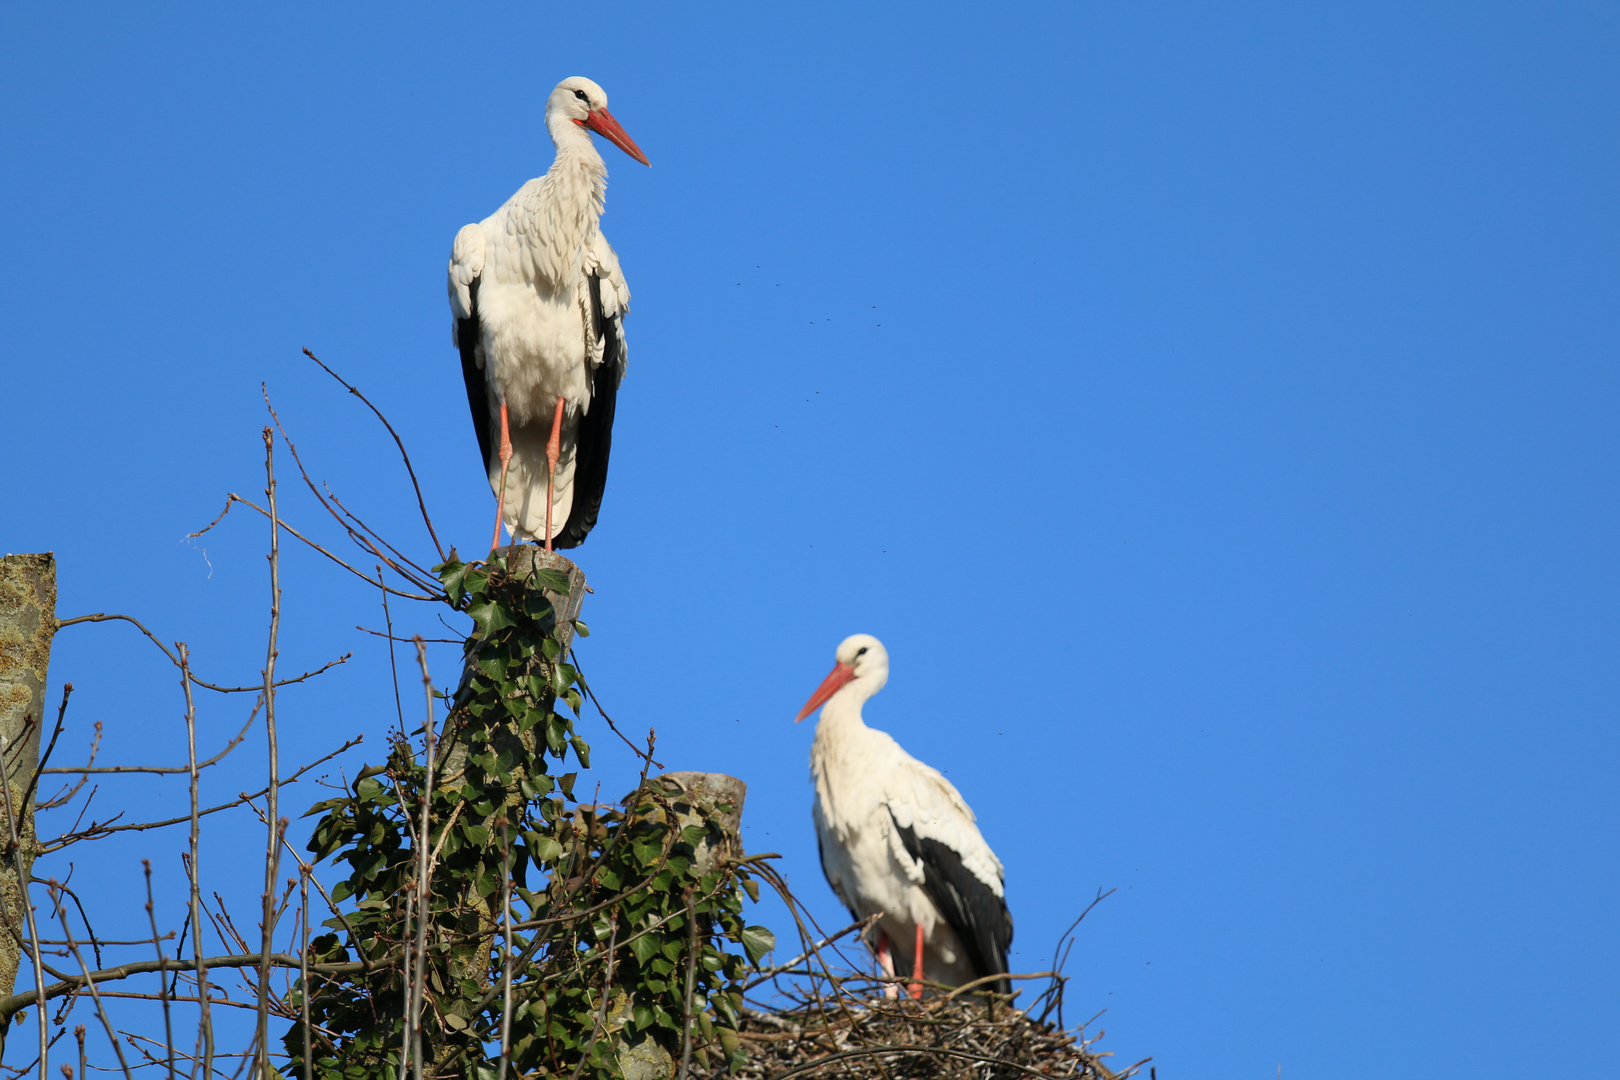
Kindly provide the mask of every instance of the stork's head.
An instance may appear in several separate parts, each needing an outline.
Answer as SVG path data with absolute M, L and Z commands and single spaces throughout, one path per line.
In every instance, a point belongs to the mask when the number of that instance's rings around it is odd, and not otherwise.
M 879 691 L 886 682 L 889 670 L 889 662 L 887 652 L 879 640 L 869 634 L 855 634 L 845 639 L 837 648 L 835 666 L 798 715 L 795 722 L 801 721 L 820 707 L 835 694 L 847 686 L 853 687 L 862 701 Z
M 606 138 L 630 156 L 644 164 L 651 165 L 647 158 L 607 109 L 607 96 L 600 86 L 588 78 L 576 76 L 564 80 L 553 90 L 547 103 L 545 118 L 548 129 L 556 139 L 560 132 L 566 132 L 569 124 L 594 131 Z

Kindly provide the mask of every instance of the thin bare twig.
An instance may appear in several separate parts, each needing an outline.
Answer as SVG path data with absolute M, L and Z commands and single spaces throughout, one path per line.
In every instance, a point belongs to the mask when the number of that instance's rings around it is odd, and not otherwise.
M 402 440 L 385 416 L 356 387 L 346 381 L 306 348 L 303 353 L 307 356 L 341 384 L 353 395 L 361 400 L 380 420 L 393 438 L 399 450 L 416 494 L 422 518 L 442 562 L 446 555 L 437 537 L 425 504 L 417 478 Z
M 682 1055 L 679 1076 L 681 1080 L 689 1080 L 692 1050 L 693 1002 L 699 941 L 696 912 L 693 897 L 693 888 L 689 886 L 685 891 L 685 904 L 688 934 L 688 943 L 687 969 L 685 974 Z
M 27 806 L 32 803 L 39 777 L 43 773 L 64 728 L 65 711 L 74 688 L 70 682 L 65 684 L 56 722 L 53 732 L 45 751 L 41 756 L 39 763 L 18 806 Z
M 856 921 L 833 934 L 824 937 L 805 951 L 786 963 L 772 968 L 760 971 L 757 976 L 744 984 L 743 990 L 750 989 L 778 975 L 792 970 L 798 965 L 823 948 L 855 931 L 863 932 L 879 919 L 881 914 L 875 914 L 865 919 Z
M 504 938 L 502 973 L 502 1013 L 500 1029 L 500 1056 L 497 1080 L 505 1080 L 510 1060 L 510 1037 L 513 1002 L 511 978 L 512 935 L 511 904 L 511 849 L 508 822 L 503 818 L 501 831 L 503 856 L 502 891 L 502 915 Z
M 71 951 L 85 973 L 85 984 L 90 991 L 98 1016 L 101 1020 L 118 1059 L 126 1080 L 133 1080 L 129 1067 L 101 1000 L 97 985 L 74 942 L 69 924 L 60 902 L 60 895 L 55 882 L 51 882 L 51 888 L 59 922 L 63 929 Z
M 422 813 L 418 854 L 418 907 L 415 948 L 417 953 L 414 988 L 407 1023 L 412 1032 L 413 1070 L 414 1080 L 422 1080 L 423 1071 L 421 1022 L 426 964 L 426 932 L 431 910 L 430 901 L 429 860 L 427 840 L 430 836 L 430 817 L 433 790 L 435 722 L 433 703 L 433 688 L 427 662 L 425 643 L 418 639 L 416 645 L 426 700 L 426 714 L 424 726 L 425 748 L 425 778 L 422 799 Z
M 283 519 L 279 526 L 287 533 L 369 584 L 371 580 L 367 574 L 363 573 L 319 544 L 311 540 Z M 269 512 L 253 502 L 234 493 L 228 493 L 226 509 L 213 523 L 196 533 L 189 534 L 193 537 L 201 535 L 219 521 L 234 503 L 240 503 L 267 517 Z M 391 594 L 407 599 L 429 601 L 441 601 L 445 598 L 441 595 L 425 595 L 401 591 L 390 586 L 388 590 Z
M 29 894 L 31 874 L 25 874 L 17 818 L 12 806 L 13 793 L 8 769 L 4 765 L 4 754 L 8 749 L 4 737 L 0 735 L 0 783 L 3 787 L 9 851 L 17 878 L 18 894 L 30 940 L 36 988 L 44 985 L 43 964 L 36 921 Z M 46 1011 L 42 1004 L 38 1011 L 40 1080 L 46 1080 L 48 1071 L 49 1023 Z
M 174 1078 L 174 1059 L 175 1055 L 169 999 L 166 988 L 167 982 L 166 978 L 159 978 L 160 997 L 164 1018 L 167 1073 L 171 1080 Z M 152 940 L 160 964 L 165 959 L 160 936 L 157 928 L 151 882 L 151 864 L 149 860 L 142 859 L 147 895 L 146 910 L 152 932 Z
M 396 711 L 401 737 L 405 737 L 405 725 L 399 685 L 394 635 L 388 603 L 388 594 L 383 577 L 381 564 L 376 566 L 386 626 L 388 631 L 386 635 L 390 658 L 391 679 L 396 705 Z
M 301 899 L 301 945 L 299 953 L 300 967 L 300 1016 L 304 1071 L 304 1080 L 313 1080 L 311 1022 L 309 1001 L 311 993 L 308 968 L 309 934 L 309 885 L 311 877 L 311 867 L 300 859 Z M 282 837 L 285 843 L 285 831 Z
M 267 745 L 268 779 L 266 792 L 268 833 L 261 941 L 256 1039 L 258 1044 L 257 1074 L 260 1080 L 268 1080 L 270 1073 L 268 1038 L 269 958 L 273 950 L 275 918 L 275 886 L 280 854 L 280 830 L 286 826 L 279 818 L 279 751 L 276 721 L 275 667 L 278 654 L 281 595 L 279 580 L 279 528 L 276 480 L 274 470 L 274 434 L 267 424 L 262 433 L 265 450 L 266 496 L 270 521 L 270 548 L 268 556 L 270 585 L 270 613 L 265 666 L 262 673 Z
M 206 962 L 203 958 L 202 911 L 200 892 L 199 843 L 200 837 L 199 774 L 196 751 L 196 716 L 189 669 L 189 649 L 184 643 L 177 643 L 186 708 L 185 717 L 188 740 L 189 770 L 189 859 L 186 864 L 189 890 L 189 914 L 193 935 L 193 950 L 196 961 L 197 984 L 200 1007 L 197 1051 L 194 1055 L 190 1077 L 195 1080 L 199 1059 L 203 1067 L 205 1080 L 211 1080 L 213 1073 L 213 1036 Z
M 191 766 L 159 767 L 117 766 L 97 767 L 87 765 L 83 767 L 56 767 L 39 770 L 43 773 L 78 775 L 83 774 L 137 773 L 164 774 L 189 774 Z M 254 706 L 247 721 L 237 735 L 215 756 L 196 765 L 199 770 L 217 763 L 222 760 L 243 741 L 257 716 L 258 709 L 262 706 L 262 697 Z
M 188 816 L 157 821 L 117 825 L 106 823 L 94 824 L 84 831 L 64 834 L 43 847 L 42 853 L 50 853 L 86 839 L 97 839 L 113 833 L 127 831 L 143 831 L 180 824 L 192 819 Z M 313 769 L 365 741 L 362 735 L 349 740 L 332 752 L 301 768 L 295 773 L 281 780 L 279 785 L 284 787 L 296 782 Z M 197 816 L 205 816 L 238 807 L 267 794 L 265 789 L 249 794 L 244 792 L 235 800 L 199 811 Z
M 645 751 L 621 732 L 604 709 L 581 671 L 573 646 L 569 645 L 569 657 L 576 674 L 576 679 L 585 690 L 586 694 L 610 729 L 637 755 L 653 766 L 663 770 L 664 765 L 650 758 L 651 748 Z
M 346 531 L 352 541 L 386 564 L 397 574 L 421 588 L 431 590 L 437 583 L 429 572 L 401 554 L 345 508 L 338 504 L 343 513 L 333 509 L 334 498 L 329 502 L 316 487 L 302 461 L 295 444 L 282 426 L 266 390 L 264 394 L 266 405 L 276 429 L 280 431 L 302 479 L 323 509 Z M 377 547 L 378 542 L 399 557 L 400 563 L 391 559 Z M 346 515 L 353 520 L 353 525 L 344 519 Z
M 149 639 L 178 667 L 180 660 L 142 623 L 133 617 L 121 614 L 96 613 L 57 621 L 58 629 L 77 624 L 111 621 L 126 621 L 136 626 Z M 333 667 L 347 662 L 352 656 L 352 651 L 318 668 L 276 683 L 277 687 L 299 683 L 319 675 Z M 196 685 L 220 693 L 235 693 L 258 692 L 263 689 L 262 685 L 228 687 L 211 683 L 191 675 L 191 679 Z M 235 496 L 229 497 L 259 510 L 257 506 Z M 290 528 L 283 524 L 282 528 L 292 532 Z
M 610 915 L 611 925 L 605 975 L 592 1032 L 570 1076 L 570 1080 L 578 1080 L 580 1073 L 605 1025 L 608 1002 L 612 991 L 617 949 L 618 911 L 616 907 Z

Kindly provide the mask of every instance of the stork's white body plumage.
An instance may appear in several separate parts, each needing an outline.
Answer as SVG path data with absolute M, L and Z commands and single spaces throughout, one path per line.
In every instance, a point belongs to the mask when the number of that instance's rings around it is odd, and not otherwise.
M 599 229 L 607 178 L 606 166 L 587 129 L 599 131 L 643 162 L 645 158 L 606 111 L 606 96 L 591 80 L 575 77 L 558 84 L 547 103 L 546 123 L 557 150 L 549 172 L 524 184 L 506 203 L 481 222 L 464 226 L 456 235 L 447 274 L 455 344 L 461 349 L 469 399 L 492 490 L 501 491 L 500 416 L 505 405 L 511 451 L 501 515 L 515 540 L 546 540 L 548 462 L 545 454 L 559 397 L 563 404 L 551 517 L 556 546 L 575 547 L 595 523 L 605 477 L 616 391 L 628 360 L 622 324 L 631 297 L 615 253 Z
M 811 770 L 815 791 L 814 816 L 823 869 L 832 888 L 857 919 L 878 916 L 872 937 L 884 966 L 913 971 L 918 930 L 925 945 L 922 975 L 931 981 L 954 986 L 1007 971 L 1006 952 L 1012 938 L 1012 922 L 1005 903 L 1003 867 L 977 828 L 974 814 L 955 787 L 941 773 L 908 754 L 890 735 L 865 725 L 861 705 L 885 685 L 889 658 L 880 642 L 868 635 L 854 635 L 839 646 L 837 665 L 800 716 L 822 707 L 811 751 Z M 1007 992 L 1005 979 L 991 988 Z

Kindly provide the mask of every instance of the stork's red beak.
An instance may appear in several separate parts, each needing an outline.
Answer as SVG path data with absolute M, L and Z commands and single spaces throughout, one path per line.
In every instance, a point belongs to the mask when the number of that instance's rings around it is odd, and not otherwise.
M 645 165 L 651 165 L 649 160 L 606 108 L 591 110 L 583 124 L 608 139 L 630 156 Z
M 795 719 L 795 723 L 801 721 L 825 703 L 830 697 L 854 678 L 855 674 L 852 664 L 838 663 L 821 684 Z

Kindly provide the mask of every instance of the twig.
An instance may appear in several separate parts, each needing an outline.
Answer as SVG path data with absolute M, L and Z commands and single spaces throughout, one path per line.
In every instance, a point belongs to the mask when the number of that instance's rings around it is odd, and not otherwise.
M 74 688 L 70 681 L 64 685 L 62 698 L 55 727 L 52 735 L 19 805 L 25 807 L 31 804 L 35 792 L 39 777 L 43 773 L 55 747 L 57 741 L 64 728 L 64 720 L 69 698 Z
M 195 1080 L 200 1057 L 204 1072 L 204 1080 L 211 1080 L 213 1072 L 213 1036 L 206 962 L 203 957 L 199 854 L 200 823 L 199 796 L 199 770 L 196 753 L 196 717 L 189 668 L 189 649 L 184 643 L 177 643 L 186 707 L 185 716 L 188 740 L 189 784 L 189 859 L 186 865 L 189 885 L 189 914 L 193 935 L 193 951 L 196 962 L 198 994 L 200 1003 L 198 1047 L 193 1059 L 190 1077 Z
M 511 978 L 512 931 L 511 908 L 511 851 L 508 822 L 503 817 L 502 826 L 503 870 L 502 879 L 502 915 L 504 935 L 502 974 L 502 1007 L 499 1066 L 496 1080 L 505 1080 L 510 1060 L 510 1037 L 513 1002 Z
M 371 580 L 368 575 L 363 573 L 319 544 L 305 536 L 293 526 L 283 520 L 280 527 L 286 532 L 369 584 Z M 226 510 L 235 503 L 240 503 L 267 517 L 269 512 L 251 501 L 233 493 L 228 493 Z M 388 590 L 392 595 L 414 600 L 435 601 L 444 599 L 443 595 L 423 595 L 401 591 L 390 586 Z M 213 527 L 220 520 L 216 518 L 207 528 Z M 200 536 L 206 529 L 189 535 Z
M 58 767 L 39 770 L 43 773 L 55 773 L 75 775 L 84 774 L 122 773 L 189 774 L 191 766 L 159 767 L 117 766 L 99 767 L 88 765 L 83 767 Z M 196 765 L 199 770 L 219 762 L 243 741 L 262 704 L 262 698 L 255 704 L 243 729 L 215 756 Z
M 1062 1013 L 1064 979 L 1061 973 L 1069 953 L 1064 948 L 1064 943 L 1094 907 L 1116 891 L 1118 887 L 1109 889 L 1105 892 L 1099 887 L 1095 897 L 1060 936 L 1055 949 L 1052 965 L 1053 973 L 1053 984 L 1041 997 L 1051 997 L 1037 1022 L 1044 1023 L 1048 1014 L 1056 1007 L 1058 1015 L 1057 1024 L 1060 1030 L 1063 1026 Z M 1031 1008 L 1041 1000 L 1037 998 Z
M 381 590 L 382 605 L 388 632 L 385 636 L 388 641 L 392 685 L 396 704 L 396 711 L 401 737 L 405 736 L 405 724 L 399 686 L 395 645 L 391 617 L 388 606 L 388 595 L 380 564 L 376 567 L 378 575 L 378 583 Z
M 663 763 L 652 760 L 650 747 L 645 751 L 621 732 L 603 708 L 580 669 L 572 644 L 569 646 L 569 657 L 576 674 L 576 679 L 585 690 L 586 694 L 610 729 L 635 753 L 651 765 L 660 769 L 664 768 Z
M 124 831 L 143 831 L 175 825 L 191 820 L 190 816 L 156 821 L 113 826 L 109 824 L 95 824 L 81 833 L 67 833 L 43 846 L 41 853 L 51 853 L 77 842 L 87 839 L 99 839 L 106 835 Z M 305 774 L 351 748 L 362 743 L 365 737 L 361 735 L 348 741 L 332 752 L 301 768 L 294 774 L 280 781 L 280 786 L 287 786 L 298 781 Z M 243 793 L 235 800 L 199 811 L 196 816 L 205 816 L 240 806 L 266 794 L 266 790 L 262 789 L 251 794 Z
M 415 897 L 414 889 L 409 884 L 405 888 L 405 917 L 402 933 L 403 944 L 402 983 L 404 994 L 402 1033 L 401 1064 L 397 1074 L 398 1080 L 403 1080 L 412 1063 L 412 1043 L 413 1025 L 410 1019 L 415 984 L 413 980 L 412 963 L 412 953 L 409 940 Z M 355 936 L 351 928 L 351 940 Z
M 164 1019 L 167 1073 L 171 1080 L 174 1076 L 174 1049 L 169 999 L 166 991 L 167 981 L 164 977 L 159 979 L 160 997 Z M 152 932 L 152 940 L 160 963 L 165 959 L 156 922 L 151 883 L 151 864 L 149 860 L 142 859 L 146 889 L 148 896 L 145 907 Z
M 29 894 L 31 875 L 24 872 L 20 840 L 16 817 L 12 805 L 12 790 L 9 771 L 4 765 L 4 754 L 7 749 L 5 738 L 0 735 L 0 784 L 3 788 L 10 854 L 17 878 L 18 894 L 30 940 L 36 988 L 45 985 L 37 925 Z M 42 1004 L 38 1010 L 40 1080 L 48 1080 L 49 1020 Z
M 605 1024 L 607 1008 L 613 985 L 617 947 L 618 913 L 616 908 L 610 915 L 611 925 L 605 976 L 591 1035 L 579 1058 L 570 1076 L 570 1080 L 577 1080 Z
M 788 972 L 815 953 L 852 932 L 858 930 L 862 933 L 880 918 L 880 914 L 875 914 L 864 919 L 859 920 L 814 944 L 807 950 L 786 963 L 760 972 L 755 978 L 744 984 L 745 991 L 782 973 Z
M 98 1016 L 101 1020 L 127 1080 L 133 1080 L 130 1070 L 117 1037 L 106 1014 L 97 986 L 74 941 L 68 921 L 61 905 L 56 883 L 52 882 L 51 887 L 59 921 L 62 926 L 71 951 L 85 973 L 85 981 L 94 1002 Z
M 414 989 L 407 1024 L 412 1031 L 413 1067 L 414 1080 L 422 1080 L 423 1071 L 421 1023 L 426 961 L 426 932 L 430 909 L 429 860 L 426 840 L 430 837 L 430 817 L 433 789 L 435 722 L 433 704 L 433 689 L 427 663 L 425 644 L 418 638 L 416 645 L 426 700 L 425 739 L 425 777 L 422 801 L 422 817 L 419 835 L 422 839 L 418 854 L 418 909 L 415 944 L 417 955 Z
M 273 422 L 282 435 L 301 477 L 318 502 L 348 534 L 352 541 L 375 557 L 383 561 L 397 574 L 421 588 L 432 590 L 433 585 L 428 583 L 431 574 L 404 556 L 338 504 L 345 513 L 339 514 L 320 493 L 303 464 L 295 444 L 280 423 L 279 418 L 265 390 L 265 402 Z M 404 566 L 385 555 L 367 534 L 399 557 Z M 351 517 L 360 528 L 360 533 L 344 519 L 345 514 Z
M 444 551 L 437 537 L 425 505 L 416 475 L 402 441 L 385 416 L 357 388 L 346 381 L 306 348 L 304 353 L 341 384 L 353 395 L 359 398 L 380 420 L 393 438 L 401 454 L 403 462 L 411 479 L 418 501 L 423 520 L 441 560 L 445 558 Z
M 275 886 L 281 846 L 279 830 L 286 828 L 279 818 L 279 751 L 276 721 L 275 669 L 278 653 L 281 594 L 279 579 L 279 526 L 276 482 L 273 457 L 274 435 L 268 425 L 261 431 L 265 449 L 266 495 L 270 521 L 270 548 L 268 556 L 270 585 L 270 614 L 265 666 L 262 672 L 267 744 L 268 780 L 266 792 L 268 832 L 261 944 L 256 1035 L 259 1053 L 257 1067 L 259 1080 L 268 1080 L 270 1073 L 268 1042 L 269 957 L 272 951 L 275 920 Z
M 300 971 L 300 1020 L 302 1031 L 302 1042 L 304 1073 L 303 1080 L 313 1080 L 312 1057 L 311 1021 L 309 1001 L 311 992 L 308 969 L 309 933 L 309 885 L 311 877 L 311 867 L 300 859 L 301 899 L 302 918 L 301 923 L 301 946 L 299 951 Z M 285 843 L 285 830 L 283 830 L 283 840 Z
M 83 787 L 88 780 L 88 774 L 81 776 L 78 783 L 64 789 L 43 802 L 37 803 L 35 807 L 36 813 L 58 808 L 67 805 Z M 98 752 L 104 730 L 102 722 L 98 720 L 93 725 L 94 733 L 88 753 L 88 765 L 92 766 Z M 87 799 L 75 824 L 82 818 L 95 794 L 95 788 Z
M 77 624 L 111 621 L 126 621 L 136 626 L 147 637 L 178 667 L 179 660 L 147 627 L 136 618 L 121 614 L 96 613 L 57 621 L 58 629 Z M 276 683 L 277 687 L 303 682 L 349 660 L 352 656 L 352 651 L 318 668 Z M 262 685 L 229 687 L 211 683 L 191 675 L 191 681 L 204 688 L 221 693 L 236 693 L 257 692 L 263 689 Z M 259 511 L 257 506 L 236 496 L 230 496 L 236 501 L 240 501 Z M 282 523 L 281 528 L 292 533 L 291 528 Z
M 689 1080 L 692 1047 L 693 1001 L 697 957 L 699 947 L 697 921 L 693 897 L 693 889 L 689 886 L 685 891 L 685 904 L 688 928 L 688 944 L 687 969 L 685 974 L 682 1055 L 679 1076 L 680 1080 Z

